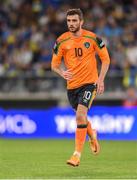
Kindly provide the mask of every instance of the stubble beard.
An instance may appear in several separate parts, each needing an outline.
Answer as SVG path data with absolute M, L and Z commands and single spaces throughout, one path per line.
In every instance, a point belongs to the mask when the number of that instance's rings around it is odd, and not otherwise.
M 77 29 L 71 30 L 69 27 L 69 31 L 72 33 L 75 33 L 79 31 L 80 30 L 80 26 L 76 28 Z

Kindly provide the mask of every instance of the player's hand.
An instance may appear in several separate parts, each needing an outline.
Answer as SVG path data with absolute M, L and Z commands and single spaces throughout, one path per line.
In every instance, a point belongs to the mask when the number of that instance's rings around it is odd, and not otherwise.
M 104 81 L 103 81 L 99 79 L 98 80 L 96 83 L 97 87 L 97 94 L 103 94 L 104 90 Z
M 66 71 L 62 70 L 62 77 L 67 80 L 70 80 L 72 77 L 73 76 L 71 72 L 69 71 L 71 70 L 64 70 Z

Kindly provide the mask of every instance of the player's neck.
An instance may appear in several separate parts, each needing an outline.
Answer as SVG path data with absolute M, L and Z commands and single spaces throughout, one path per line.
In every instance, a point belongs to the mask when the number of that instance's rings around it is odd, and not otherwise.
M 82 34 L 82 29 L 80 29 L 80 30 L 74 33 L 71 34 L 75 37 L 80 37 Z

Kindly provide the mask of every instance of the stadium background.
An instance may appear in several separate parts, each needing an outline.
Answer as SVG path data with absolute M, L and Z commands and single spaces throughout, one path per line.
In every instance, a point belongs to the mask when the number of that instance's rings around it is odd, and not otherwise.
M 135 164 L 137 160 L 137 147 L 136 143 L 137 137 L 137 115 L 136 111 L 137 103 L 137 25 L 137 0 L 100 0 L 96 1 L 88 0 L 64 0 L 1 0 L 0 3 L 0 127 L 1 167 L 3 167 L 0 173 L 0 178 L 67 178 L 106 178 L 137 178 L 137 171 Z M 81 170 L 81 174 L 78 177 L 73 170 L 63 169 L 63 164 L 67 157 L 60 156 L 60 151 L 64 152 L 64 156 L 71 153 L 73 146 L 70 139 L 74 139 L 75 125 L 75 115 L 68 103 L 66 95 L 66 86 L 65 81 L 49 70 L 50 66 L 53 46 L 57 37 L 67 30 L 65 18 L 66 9 L 80 7 L 84 13 L 84 28 L 93 31 L 102 37 L 109 51 L 111 59 L 110 69 L 105 81 L 106 89 L 103 95 L 97 96 L 89 113 L 89 118 L 92 122 L 94 127 L 98 129 L 99 134 L 99 138 L 104 149 L 104 156 L 102 155 L 100 159 L 94 160 L 100 170 L 100 173 L 93 168 L 87 168 L 87 164 L 93 163 L 89 162 L 88 153 L 86 148 L 85 164 Z M 112 168 L 107 171 L 108 166 L 104 158 L 108 159 L 107 152 L 112 159 Z M 53 156 L 55 159 L 54 166 L 48 163 Z M 55 170 L 58 166 L 58 162 L 61 169 L 60 174 Z M 120 168 L 114 168 L 115 162 L 119 162 Z M 28 157 L 30 163 L 24 162 L 25 156 Z M 49 159 L 44 157 L 45 153 L 49 154 Z M 117 156 L 113 156 L 118 147 Z M 121 164 L 124 159 L 127 164 L 125 165 Z M 84 166 L 89 173 L 85 174 Z M 100 68 L 100 61 L 98 56 L 98 65 Z M 37 164 L 34 168 L 33 160 Z M 56 153 L 54 150 L 53 146 L 56 146 Z M 11 163 L 15 165 L 12 169 Z M 34 171 L 37 166 L 37 173 Z M 32 152 L 31 156 L 27 152 Z M 9 174 L 6 173 L 8 167 Z M 125 173 L 125 168 L 129 170 Z M 39 158 L 34 157 L 38 154 Z M 45 166 L 42 164 L 46 161 Z M 25 164 L 26 168 L 21 165 Z

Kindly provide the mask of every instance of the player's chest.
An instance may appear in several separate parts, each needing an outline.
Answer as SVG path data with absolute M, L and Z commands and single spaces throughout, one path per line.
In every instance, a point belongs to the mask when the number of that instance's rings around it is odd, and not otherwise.
M 64 52 L 68 53 L 75 54 L 75 56 L 83 56 L 81 55 L 86 54 L 92 51 L 93 49 L 93 45 L 91 41 L 87 39 L 72 39 L 68 41 L 69 42 L 64 43 L 64 48 L 63 46 Z

